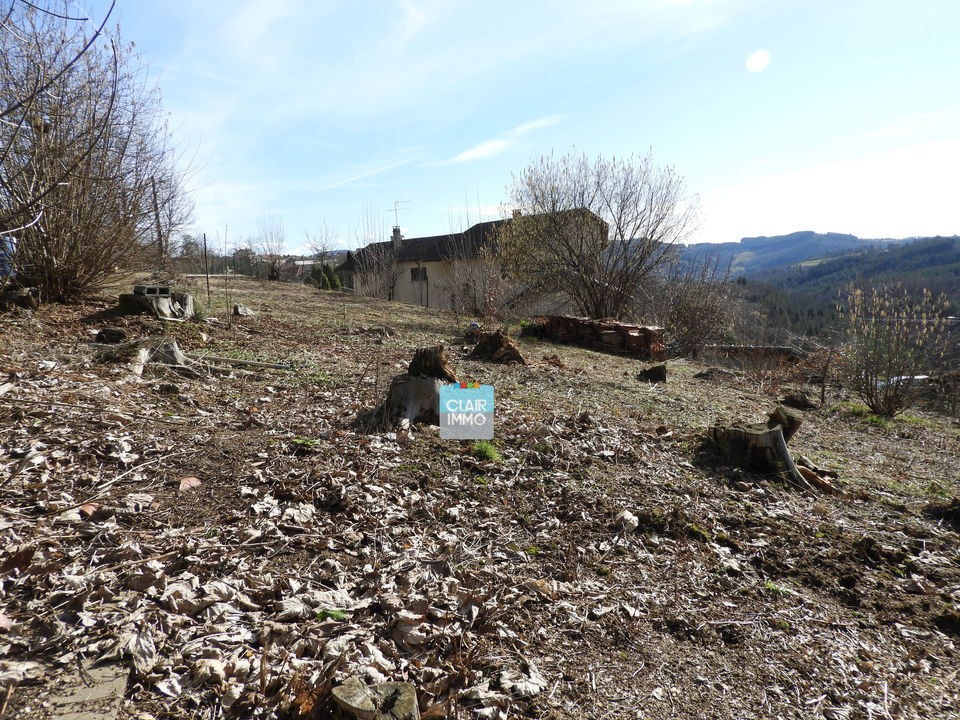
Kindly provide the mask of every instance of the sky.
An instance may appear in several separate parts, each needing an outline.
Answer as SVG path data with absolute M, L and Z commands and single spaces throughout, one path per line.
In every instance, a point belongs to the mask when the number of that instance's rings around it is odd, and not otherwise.
M 960 234 L 960 41 L 960 4 L 954 0 L 204 0 L 119 0 L 110 21 L 148 67 L 150 81 L 159 85 L 196 208 L 191 231 L 232 248 L 254 243 L 263 224 L 282 222 L 287 252 L 307 252 L 313 237 L 344 248 L 387 238 L 396 221 L 406 237 L 442 234 L 509 214 L 508 187 L 522 169 L 542 155 L 577 152 L 607 157 L 651 154 L 656 164 L 675 167 L 699 205 L 698 226 L 690 241 L 722 242 L 802 230 L 849 232 L 865 238 Z M 73 0 L 90 18 L 102 18 L 107 0 Z

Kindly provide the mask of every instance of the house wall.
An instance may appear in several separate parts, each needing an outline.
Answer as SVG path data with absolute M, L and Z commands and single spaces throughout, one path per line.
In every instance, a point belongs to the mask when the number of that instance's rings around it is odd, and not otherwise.
M 453 308 L 453 295 L 460 290 L 459 286 L 470 280 L 469 271 L 464 271 L 464 266 L 471 267 L 477 264 L 474 260 L 463 260 L 453 263 L 448 261 L 415 263 L 409 262 L 398 263 L 398 275 L 395 287 L 394 298 L 399 301 L 431 308 L 448 309 Z M 415 269 L 419 272 L 426 271 L 426 281 L 414 280 L 411 271 Z

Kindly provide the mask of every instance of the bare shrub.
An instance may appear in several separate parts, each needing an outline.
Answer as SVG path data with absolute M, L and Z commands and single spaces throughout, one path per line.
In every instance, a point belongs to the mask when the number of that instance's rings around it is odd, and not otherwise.
M 923 382 L 945 356 L 947 336 L 946 301 L 943 296 L 935 297 L 925 289 L 917 293 L 910 292 L 901 285 L 866 289 L 854 286 L 847 293 L 845 310 L 849 345 L 846 355 L 844 373 L 849 386 L 876 415 L 892 417 L 915 404 L 921 396 Z
M 159 94 L 146 84 L 144 70 L 135 63 L 131 48 L 121 48 L 100 30 L 90 39 L 68 12 L 54 14 L 25 3 L 14 3 L 0 33 L 0 97 L 26 99 L 3 109 L 0 130 L 0 232 L 17 237 L 16 284 L 37 288 L 42 300 L 71 301 L 100 286 L 117 267 L 132 262 L 154 238 L 163 248 L 173 229 L 186 221 L 190 211 L 162 117 Z
M 637 317 L 646 322 L 655 322 L 665 327 L 668 349 L 673 356 L 696 357 L 706 344 L 720 342 L 731 334 L 733 311 L 729 281 L 729 266 L 721 268 L 718 256 L 710 255 L 684 260 L 675 251 L 658 273 L 639 289 L 638 294 L 641 298 L 634 306 Z

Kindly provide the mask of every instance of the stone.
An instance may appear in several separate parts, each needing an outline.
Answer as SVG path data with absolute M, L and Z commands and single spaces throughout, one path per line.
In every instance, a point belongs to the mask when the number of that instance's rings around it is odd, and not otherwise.
M 233 308 L 233 315 L 240 317 L 251 317 L 255 315 L 254 311 L 242 304 L 235 304 Z

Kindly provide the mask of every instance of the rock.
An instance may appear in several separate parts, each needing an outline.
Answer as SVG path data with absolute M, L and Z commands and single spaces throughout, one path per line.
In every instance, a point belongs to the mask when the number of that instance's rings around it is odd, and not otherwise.
M 614 525 L 625 533 L 631 533 L 636 530 L 639 525 L 639 521 L 638 517 L 628 510 L 622 510 L 616 517 L 614 521 Z
M 115 327 L 109 327 L 99 330 L 94 341 L 104 344 L 118 344 L 124 342 L 128 339 L 128 334 L 124 329 Z
M 651 367 L 642 371 L 637 374 L 637 379 L 642 382 L 655 383 L 665 383 L 667 380 L 667 369 L 666 364 L 659 364 Z
M 239 317 L 250 317 L 255 316 L 255 312 L 249 308 L 244 305 L 240 304 L 235 304 L 233 308 L 233 315 Z
M 332 695 L 339 717 L 348 720 L 419 720 L 420 716 L 415 687 L 408 683 L 387 682 L 370 686 L 364 685 L 357 677 L 351 677 L 341 685 L 332 689 Z

